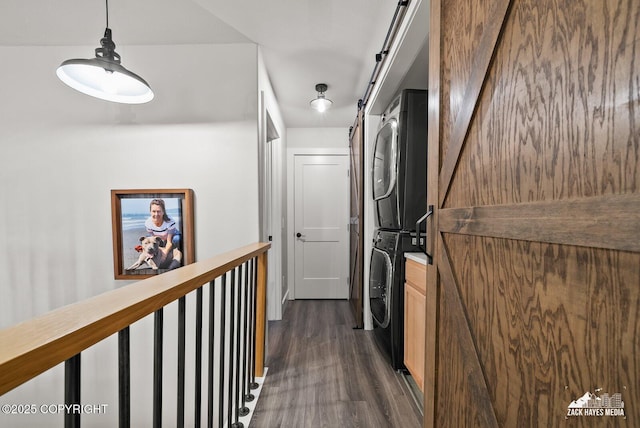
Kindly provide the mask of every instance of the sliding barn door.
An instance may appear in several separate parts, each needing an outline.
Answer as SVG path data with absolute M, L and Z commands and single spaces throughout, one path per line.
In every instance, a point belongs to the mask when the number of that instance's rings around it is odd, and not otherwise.
M 430 140 L 429 169 L 438 171 L 429 180 L 429 203 L 435 206 L 430 245 L 435 253 L 435 264 L 429 271 L 429 308 L 437 314 L 428 323 L 427 367 L 425 427 L 473 427 L 640 426 L 640 2 L 623 0 L 431 0 L 430 35 Z M 574 410 L 588 400 L 603 411 Z M 622 401 L 624 416 L 606 416 L 605 411 L 619 414 Z
M 350 234 L 350 286 L 349 297 L 355 321 L 355 327 L 363 328 L 363 260 L 362 256 L 363 250 L 363 226 L 364 222 L 363 215 L 364 206 L 363 193 L 363 146 L 364 142 L 363 133 L 363 111 L 359 110 L 355 124 L 350 131 L 350 220 L 349 230 Z

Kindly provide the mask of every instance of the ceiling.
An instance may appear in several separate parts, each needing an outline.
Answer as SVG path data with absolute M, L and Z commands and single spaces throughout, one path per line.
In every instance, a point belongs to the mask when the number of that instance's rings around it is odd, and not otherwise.
M 116 45 L 216 44 L 255 43 L 261 46 L 264 60 L 287 127 L 347 127 L 354 123 L 358 101 L 364 94 L 375 65 L 375 55 L 381 49 L 398 3 L 389 0 L 112 0 L 109 4 L 109 23 Z M 105 0 L 2 0 L 2 12 L 0 16 L 0 46 L 98 46 L 106 23 Z M 317 83 L 328 84 L 326 95 L 335 104 L 328 112 L 321 114 L 309 109 L 309 101 L 317 95 L 314 88 Z M 134 70 L 143 76 L 145 70 Z

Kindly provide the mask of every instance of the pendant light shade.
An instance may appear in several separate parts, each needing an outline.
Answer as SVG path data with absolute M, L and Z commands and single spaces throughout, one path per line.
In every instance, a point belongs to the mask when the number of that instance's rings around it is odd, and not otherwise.
M 95 49 L 95 58 L 87 59 L 73 59 L 64 61 L 58 68 L 56 72 L 59 79 L 69 86 L 85 94 L 108 101 L 130 104 L 140 104 L 153 100 L 154 94 L 147 82 L 139 76 L 123 67 L 121 63 L 121 56 L 115 52 L 115 44 L 112 39 L 112 33 L 108 25 L 108 2 L 107 5 L 107 27 L 101 42 L 101 47 Z
M 332 104 L 332 101 L 326 98 L 324 93 L 327 89 L 327 85 L 323 83 L 315 85 L 315 88 L 318 93 L 317 97 L 310 101 L 310 107 L 319 112 L 323 112 L 330 108 Z

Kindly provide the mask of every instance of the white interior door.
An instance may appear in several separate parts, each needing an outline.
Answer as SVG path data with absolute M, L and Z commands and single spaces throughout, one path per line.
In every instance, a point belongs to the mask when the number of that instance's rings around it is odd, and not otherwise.
M 338 155 L 295 155 L 294 178 L 295 270 L 295 289 L 294 298 L 299 299 L 348 299 L 348 223 L 349 219 L 348 190 L 348 156 Z

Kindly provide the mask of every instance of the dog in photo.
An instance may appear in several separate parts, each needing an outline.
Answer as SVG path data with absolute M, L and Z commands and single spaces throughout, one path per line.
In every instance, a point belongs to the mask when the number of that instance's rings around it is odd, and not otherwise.
M 140 246 L 142 247 L 142 251 L 137 261 L 126 270 L 134 270 L 146 264 L 152 269 L 156 270 L 159 269 L 174 269 L 181 266 L 182 254 L 180 250 L 176 248 L 174 248 L 167 252 L 163 250 L 164 241 L 159 237 L 155 236 L 142 236 L 140 239 Z

